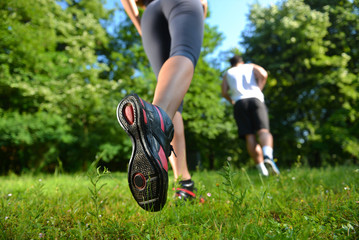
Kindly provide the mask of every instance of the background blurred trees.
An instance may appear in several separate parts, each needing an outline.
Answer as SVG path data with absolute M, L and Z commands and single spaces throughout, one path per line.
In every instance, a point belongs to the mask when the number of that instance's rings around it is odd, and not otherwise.
M 7 0 L 0 3 L 0 172 L 45 171 L 51 172 L 62 165 L 65 171 L 84 170 L 97 157 L 112 170 L 125 170 L 132 149 L 130 140 L 118 125 L 115 115 L 116 104 L 128 93 L 135 92 L 148 101 L 152 98 L 156 81 L 142 47 L 141 40 L 128 18 L 121 12 L 123 19 L 114 27 L 114 11 L 105 9 L 102 0 L 69 0 L 56 2 L 49 0 Z M 249 17 L 249 23 L 243 35 L 244 56 L 246 60 L 260 64 L 269 71 L 270 77 L 265 91 L 266 99 L 270 112 L 272 132 L 275 138 L 275 153 L 282 166 L 289 166 L 299 158 L 317 166 L 326 163 L 342 163 L 346 161 L 358 161 L 359 152 L 358 101 L 358 27 L 358 0 L 350 1 L 288 0 L 266 8 L 254 4 Z M 213 55 L 215 48 L 220 44 L 222 37 L 218 28 L 206 25 L 203 49 L 190 90 L 185 98 L 184 116 L 190 165 L 200 160 L 203 167 L 218 168 L 228 158 L 237 163 L 245 164 L 248 159 L 243 143 L 238 138 L 231 108 L 220 96 L 221 62 L 228 60 Z M 222 56 L 231 55 L 230 50 Z
M 272 128 L 276 144 L 276 154 L 280 160 L 289 163 L 294 162 L 297 158 L 302 159 L 317 167 L 323 163 L 342 163 L 348 160 L 358 160 L 359 153 L 358 102 L 359 93 L 358 58 L 358 34 L 359 20 L 358 1 L 312 1 L 288 0 L 279 5 L 268 8 L 263 8 L 257 5 L 253 7 L 249 17 L 250 23 L 246 31 L 243 35 L 244 39 L 243 44 L 246 49 L 245 58 L 266 67 L 270 73 L 268 85 L 265 89 L 265 93 L 270 111 Z
M 67 5 L 62 7 L 54 1 L 44 0 L 11 0 L 1 1 L 0 26 L 1 41 L 0 46 L 0 144 L 1 172 L 12 170 L 18 172 L 25 169 L 53 170 L 58 165 L 58 161 L 62 161 L 65 170 L 77 170 L 85 167 L 99 151 L 107 150 L 107 157 L 121 149 L 118 145 L 121 135 L 114 128 L 116 121 L 114 114 L 117 102 L 122 96 L 119 90 L 120 83 L 116 81 L 109 81 L 99 77 L 100 73 L 108 69 L 107 65 L 99 62 L 96 52 L 106 46 L 109 40 L 106 32 L 99 20 L 108 18 L 108 14 L 100 1 L 95 0 L 87 1 L 67 1 Z

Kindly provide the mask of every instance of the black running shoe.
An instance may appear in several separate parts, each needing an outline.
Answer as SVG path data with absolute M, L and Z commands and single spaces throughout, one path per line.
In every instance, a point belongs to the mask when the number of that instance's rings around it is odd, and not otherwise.
M 196 189 L 194 187 L 194 183 L 192 180 L 186 181 L 180 181 L 179 183 L 180 187 L 176 189 L 176 196 L 178 199 L 187 200 L 191 200 L 196 198 L 196 194 L 195 193 Z
M 117 117 L 121 126 L 131 138 L 133 144 L 132 149 L 132 155 L 129 162 L 128 173 L 128 182 L 133 196 L 139 205 L 144 209 L 148 211 L 160 211 L 166 203 L 168 186 L 168 157 L 170 156 L 172 148 L 170 144 L 172 140 L 174 132 L 172 121 L 166 113 L 162 109 L 143 100 L 135 94 L 131 94 L 123 99 L 119 104 L 117 108 Z

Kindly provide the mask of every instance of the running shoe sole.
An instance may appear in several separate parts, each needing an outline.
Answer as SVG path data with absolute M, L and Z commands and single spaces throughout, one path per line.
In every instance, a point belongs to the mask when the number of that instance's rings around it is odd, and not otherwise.
M 151 148 L 146 137 L 146 130 L 145 125 L 147 121 L 146 112 L 142 100 L 136 95 L 129 95 L 120 102 L 117 108 L 117 118 L 121 126 L 131 138 L 132 144 L 132 154 L 129 162 L 128 171 L 128 180 L 130 189 L 133 196 L 139 205 L 139 206 L 148 211 L 160 211 L 165 204 L 167 199 L 168 179 L 168 174 L 161 162 L 155 159 L 154 154 L 151 153 Z
M 275 162 L 269 159 L 264 159 L 264 163 L 270 174 L 271 175 L 279 175 L 280 173 L 280 172 L 275 163 Z

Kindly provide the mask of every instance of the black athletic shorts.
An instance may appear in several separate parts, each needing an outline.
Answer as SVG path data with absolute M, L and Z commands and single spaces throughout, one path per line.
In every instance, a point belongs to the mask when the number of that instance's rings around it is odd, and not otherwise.
M 153 0 L 146 8 L 141 20 L 142 38 L 144 48 L 154 72 L 157 78 L 163 64 L 164 64 L 167 59 L 173 56 L 184 56 L 190 59 L 195 67 L 196 66 L 200 53 L 203 39 L 204 23 L 203 9 L 200 0 Z M 179 111 L 182 111 L 182 103 Z
M 240 137 L 244 137 L 248 134 L 256 134 L 257 131 L 261 129 L 269 129 L 269 121 L 267 109 L 266 105 L 257 98 L 249 98 L 247 99 L 238 100 L 234 106 L 234 117 L 236 121 L 238 128 L 238 133 Z

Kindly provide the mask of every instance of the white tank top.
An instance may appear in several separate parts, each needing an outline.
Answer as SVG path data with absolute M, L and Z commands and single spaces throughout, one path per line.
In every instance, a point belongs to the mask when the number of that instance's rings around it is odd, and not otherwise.
M 256 98 L 263 102 L 264 102 L 264 96 L 262 92 L 258 86 L 253 72 L 253 65 L 249 64 L 241 64 L 237 66 L 230 68 L 227 72 L 227 82 L 229 86 L 230 90 L 229 92 L 232 99 L 235 102 L 242 99 L 251 98 Z

